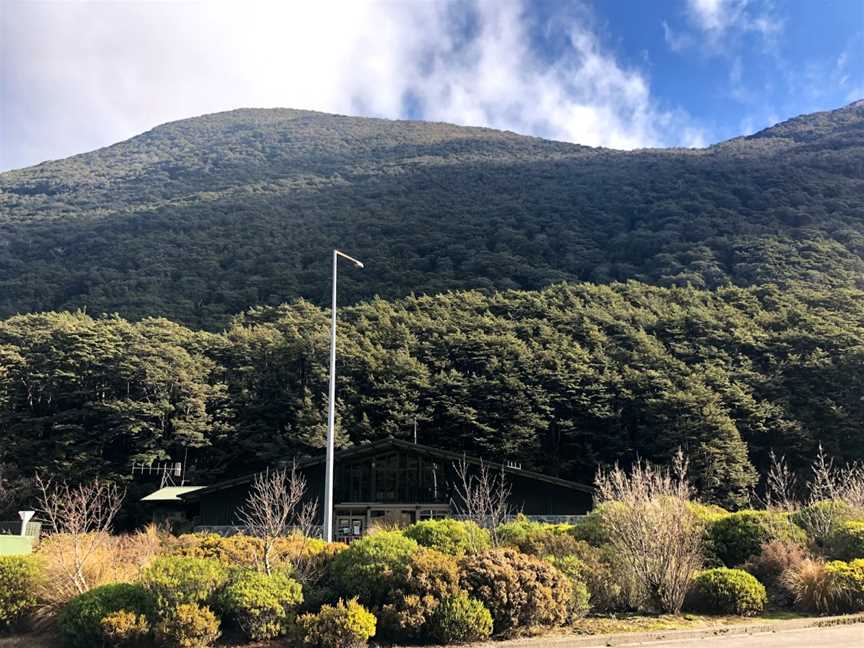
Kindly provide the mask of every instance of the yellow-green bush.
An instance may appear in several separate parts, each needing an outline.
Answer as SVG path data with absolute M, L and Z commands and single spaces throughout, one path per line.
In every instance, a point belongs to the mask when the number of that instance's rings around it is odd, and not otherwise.
M 57 626 L 64 645 L 70 648 L 89 648 L 100 645 L 104 639 L 102 621 L 113 613 L 124 611 L 148 617 L 152 614 L 152 601 L 147 591 L 138 584 L 116 583 L 95 588 L 72 599 L 62 608 L 57 618 Z
M 304 611 L 313 611 L 318 609 L 322 603 L 337 601 L 340 595 L 333 568 L 336 558 L 341 552 L 347 549 L 347 545 L 340 543 L 321 543 L 321 546 L 313 545 L 312 549 L 304 555 L 295 572 L 295 577 L 302 583 L 304 598 L 303 607 Z
M 799 566 L 784 573 L 781 582 L 788 590 L 795 603 L 795 607 L 801 611 L 825 613 L 855 612 L 864 610 L 864 558 L 849 562 L 833 561 L 826 564 L 818 560 L 806 560 Z
M 714 568 L 700 572 L 693 580 L 684 607 L 693 611 L 710 614 L 733 614 L 743 616 L 756 616 L 762 612 L 767 601 L 767 594 L 765 588 L 754 576 L 740 569 Z
M 166 556 L 155 560 L 141 572 L 140 583 L 152 596 L 157 612 L 161 613 L 166 610 L 172 610 L 182 604 L 198 604 L 205 605 L 213 602 L 217 594 L 227 581 L 228 573 L 226 566 L 213 559 L 179 556 Z
M 572 590 L 570 605 L 570 618 L 578 618 L 584 616 L 590 609 L 590 602 L 591 594 L 585 581 L 585 574 L 587 570 L 586 564 L 574 555 L 560 557 L 552 556 L 545 558 L 562 573 L 570 579 Z
M 109 614 L 101 619 L 100 624 L 104 641 L 108 646 L 130 648 L 141 646 L 147 643 L 151 636 L 151 624 L 146 615 L 126 610 L 121 610 Z
M 804 545 L 807 539 L 802 529 L 792 523 L 788 514 L 768 511 L 744 510 L 721 517 L 710 525 L 710 538 L 718 559 L 729 568 L 744 564 L 749 557 L 760 554 L 762 545 L 775 540 L 782 540 Z
M 864 520 L 852 520 L 841 523 L 827 538 L 825 544 L 825 553 L 832 559 L 847 561 L 864 558 Z
M 285 573 L 279 572 L 268 575 L 255 571 L 243 570 L 234 574 L 221 596 L 221 605 L 224 611 L 234 619 L 247 637 L 254 640 L 270 639 L 285 634 L 296 616 L 295 611 L 303 599 L 300 584 Z
M 572 586 L 568 578 L 547 562 L 518 552 L 512 549 L 497 549 L 464 558 L 460 563 L 461 581 L 463 587 L 469 594 L 482 602 L 491 611 L 495 632 L 506 632 L 522 626 L 557 626 L 567 621 L 572 597 Z
M 431 638 L 435 641 L 444 644 L 480 641 L 489 637 L 493 629 L 493 621 L 489 610 L 479 601 L 469 597 L 464 591 L 443 600 L 436 609 L 430 624 L 431 628 Z
M 618 504 L 616 503 L 604 503 L 595 508 L 575 524 L 571 533 L 576 539 L 587 543 L 594 547 L 599 547 L 608 543 L 608 533 L 604 521 L 604 512 L 607 507 Z
M 382 607 L 379 622 L 379 634 L 386 638 L 398 641 L 415 641 L 427 637 L 429 633 L 429 622 L 435 610 L 441 601 L 456 594 L 459 590 L 459 574 L 456 559 L 452 556 L 428 548 L 419 548 L 409 559 L 406 571 L 401 575 L 394 575 L 391 592 L 386 597 L 387 602 Z
M 161 619 L 155 628 L 155 637 L 160 648 L 208 648 L 221 636 L 219 619 L 209 608 L 200 606 L 194 603 L 183 603 L 169 610 L 163 610 Z
M 496 532 L 501 545 L 513 547 L 523 553 L 539 557 L 550 555 L 562 556 L 570 553 L 571 547 L 577 540 L 572 534 L 574 526 L 567 524 L 549 524 L 530 520 L 525 515 L 520 515 L 514 520 L 499 526 Z
M 412 556 L 419 551 L 419 544 L 396 531 L 383 531 L 362 538 L 351 543 L 349 547 L 336 556 L 332 564 L 333 575 L 340 594 L 345 597 L 358 597 L 365 605 L 378 606 L 387 602 L 388 594 L 392 591 L 394 582 L 404 582 Z
M 578 577 L 586 585 L 589 595 L 589 608 L 597 612 L 621 612 L 629 608 L 626 584 L 621 582 L 621 578 L 625 571 L 614 567 L 615 554 L 609 545 L 596 547 L 580 540 L 573 548 L 572 552 L 564 558 L 569 562 L 567 569 Z
M 822 500 L 804 507 L 792 514 L 791 518 L 794 524 L 803 529 L 810 540 L 818 547 L 823 546 L 834 532 L 841 527 L 844 523 L 861 517 L 864 512 L 842 500 Z
M 467 553 L 475 553 L 491 548 L 491 539 L 488 530 L 480 528 L 476 523 L 469 521 L 462 521 L 449 519 L 422 521 L 408 527 L 403 532 L 405 536 L 414 540 L 421 545 L 454 556 L 461 556 Z
M 19 628 L 27 622 L 30 613 L 37 603 L 35 591 L 36 585 L 36 567 L 33 559 L 29 557 L 9 556 L 0 556 L 0 631 Z
M 834 601 L 836 611 L 858 612 L 864 610 L 864 558 L 849 562 L 833 561 L 826 564 L 825 569 L 831 584 L 831 594 Z
M 313 648 L 360 648 L 366 645 L 369 639 L 376 634 L 376 617 L 355 599 L 349 600 L 347 604 L 340 599 L 335 606 L 323 605 L 317 614 L 306 614 L 299 617 L 297 624 L 297 633 L 304 645 Z

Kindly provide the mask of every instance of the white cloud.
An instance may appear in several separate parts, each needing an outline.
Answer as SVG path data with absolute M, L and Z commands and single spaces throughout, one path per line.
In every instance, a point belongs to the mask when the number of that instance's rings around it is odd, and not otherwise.
M 767 50 L 772 50 L 776 44 L 776 38 L 783 32 L 784 23 L 775 10 L 771 0 L 685 0 L 685 13 L 688 25 L 675 29 L 666 21 L 662 22 L 665 40 L 670 49 L 677 52 L 690 48 L 697 48 L 704 53 L 713 55 L 724 54 L 735 48 L 736 41 L 743 36 L 749 34 L 759 37 Z
M 398 117 L 407 115 L 406 98 L 413 98 L 423 118 L 494 127 L 581 143 L 626 148 L 669 144 L 688 145 L 706 140 L 685 114 L 658 108 L 643 72 L 621 66 L 612 53 L 604 49 L 584 16 L 563 6 L 547 25 L 535 25 L 520 0 L 479 0 L 470 3 L 396 2 L 327 2 L 305 3 L 259 0 L 125 2 L 0 0 L 0 130 L 0 168 L 8 168 L 75 153 L 117 141 L 169 120 L 238 107 L 295 107 L 343 113 Z M 534 28 L 567 41 L 554 57 L 536 51 Z

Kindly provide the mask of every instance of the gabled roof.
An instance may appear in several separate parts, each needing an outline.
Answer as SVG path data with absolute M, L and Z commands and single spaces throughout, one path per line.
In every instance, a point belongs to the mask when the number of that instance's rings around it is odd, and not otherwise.
M 590 486 L 548 475 L 467 456 L 460 453 L 392 438 L 388 438 L 368 444 L 358 445 L 335 452 L 335 462 L 375 455 L 388 450 L 401 450 L 454 462 L 465 460 L 468 464 L 477 465 L 484 463 L 497 469 L 501 468 L 505 474 L 545 482 L 573 490 L 591 494 L 595 490 Z M 257 473 L 255 473 L 219 482 L 184 495 L 182 500 L 192 500 L 206 494 L 251 482 Z M 326 454 L 297 461 L 296 468 L 303 469 L 325 463 Z
M 164 487 L 140 499 L 141 502 L 182 502 L 181 496 L 206 488 L 202 486 L 182 486 L 180 487 Z

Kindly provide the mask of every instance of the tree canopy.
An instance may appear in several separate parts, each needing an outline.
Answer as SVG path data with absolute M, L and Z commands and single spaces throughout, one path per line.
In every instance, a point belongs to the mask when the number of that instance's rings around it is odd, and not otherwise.
M 590 483 L 597 466 L 636 460 L 667 461 L 680 446 L 690 456 L 697 484 L 705 498 L 731 507 L 742 503 L 772 448 L 781 448 L 793 464 L 806 465 L 820 443 L 839 460 L 864 460 L 864 292 L 854 289 L 817 289 L 807 286 L 703 289 L 656 287 L 632 282 L 611 285 L 561 284 L 539 291 L 508 291 L 491 295 L 476 291 L 365 302 L 340 310 L 338 428 L 340 445 L 369 442 L 389 435 L 411 439 L 416 419 L 420 442 L 499 460 L 517 460 L 527 467 Z M 237 317 L 223 333 L 197 332 L 160 318 L 137 321 L 66 312 L 14 316 L 0 323 L 0 463 L 14 464 L 22 474 L 41 470 L 78 476 L 99 475 L 127 479 L 132 461 L 182 459 L 188 449 L 193 479 L 210 481 L 295 455 L 317 452 L 324 440 L 327 384 L 328 317 L 319 307 L 302 300 L 277 307 L 256 307 Z
M 864 104 L 805 116 L 752 135 L 700 150 L 647 150 L 626 152 L 577 146 L 486 129 L 346 117 L 293 110 L 239 110 L 170 123 L 103 150 L 0 175 L 0 317 L 26 312 L 86 308 L 89 313 L 116 313 L 132 319 L 161 316 L 196 327 L 219 331 L 238 312 L 259 304 L 275 305 L 301 297 L 320 304 L 328 297 L 329 250 L 343 246 L 367 264 L 362 274 L 344 273 L 343 296 L 348 301 L 460 290 L 538 289 L 562 281 L 612 282 L 633 279 L 657 285 L 709 288 L 803 281 L 822 286 L 864 286 Z

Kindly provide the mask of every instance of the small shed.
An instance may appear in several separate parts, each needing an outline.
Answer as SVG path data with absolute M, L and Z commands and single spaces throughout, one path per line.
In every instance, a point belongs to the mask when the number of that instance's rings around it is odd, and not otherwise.
M 174 523 L 186 524 L 197 516 L 198 510 L 198 502 L 186 502 L 180 496 L 191 494 L 204 488 L 203 486 L 169 486 L 163 487 L 139 500 L 146 505 L 150 513 L 151 520 L 157 524 Z

